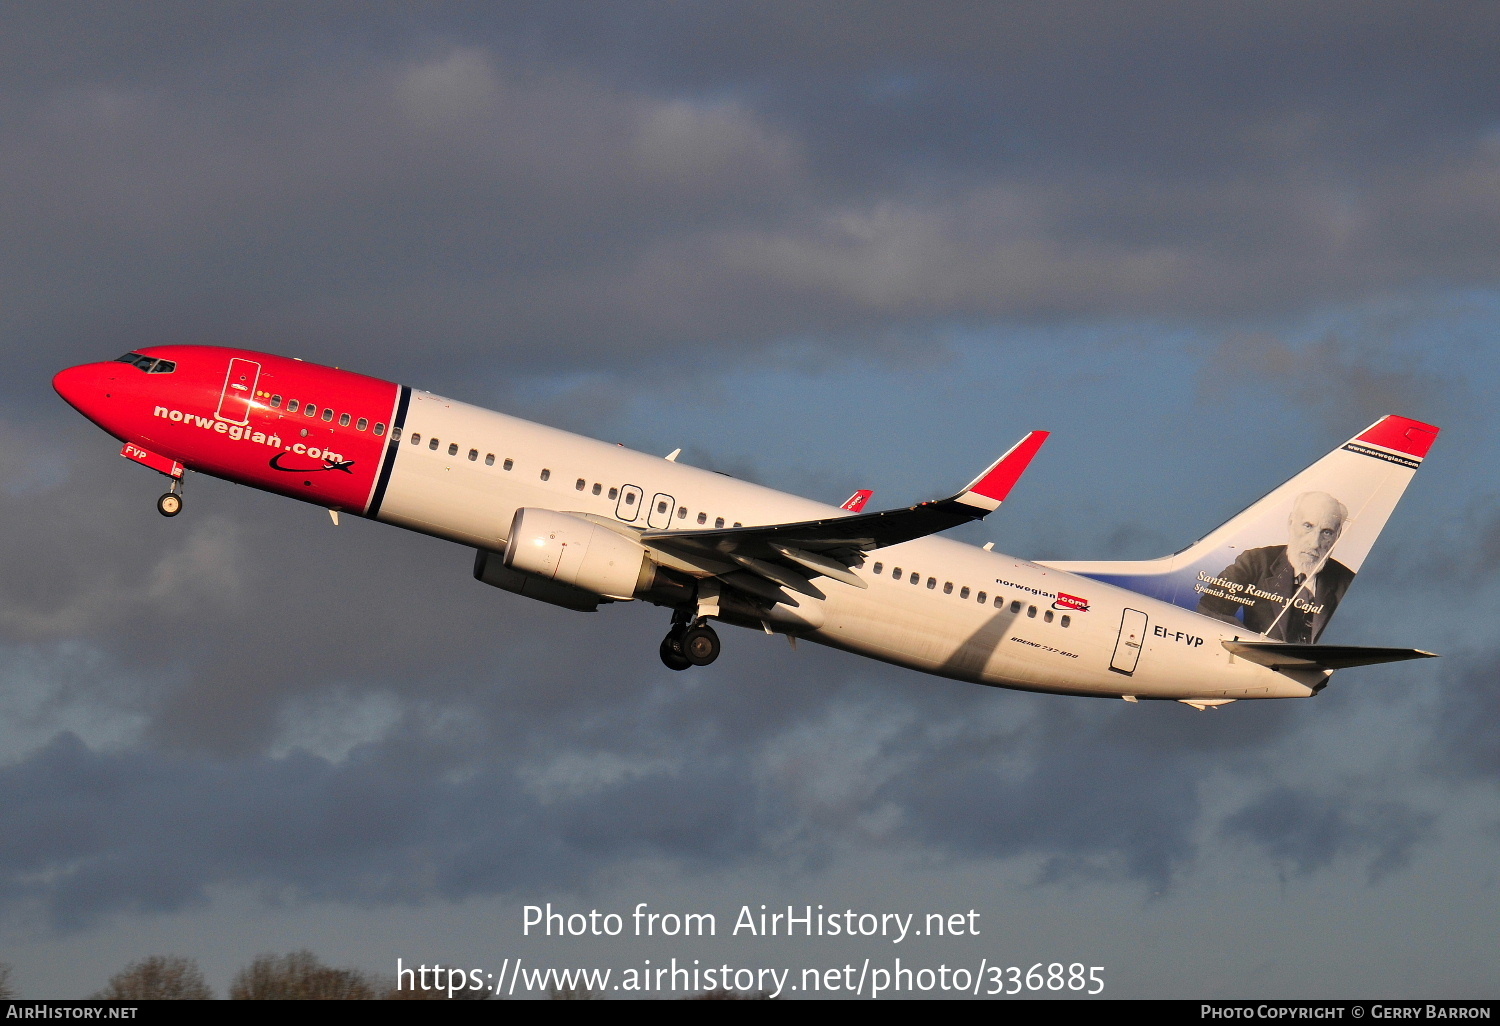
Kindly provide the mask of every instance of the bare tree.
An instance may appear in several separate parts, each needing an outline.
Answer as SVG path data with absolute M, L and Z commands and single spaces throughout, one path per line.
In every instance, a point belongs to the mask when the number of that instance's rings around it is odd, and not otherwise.
M 209 1000 L 214 996 L 195 960 L 186 957 L 157 955 L 131 964 L 111 978 L 105 989 L 94 995 L 94 999 L 107 1000 Z
M 371 1000 L 384 995 L 386 988 L 370 974 L 356 969 L 344 969 L 325 966 L 309 951 L 304 950 L 281 956 L 267 954 L 257 957 L 251 965 L 237 974 L 230 988 L 230 998 L 236 1000 Z

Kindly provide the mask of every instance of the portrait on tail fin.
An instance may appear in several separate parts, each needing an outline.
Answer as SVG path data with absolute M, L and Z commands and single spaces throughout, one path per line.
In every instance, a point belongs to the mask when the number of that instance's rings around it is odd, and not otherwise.
M 1216 577 L 1204 581 L 1197 611 L 1230 622 L 1242 622 L 1248 630 L 1288 643 L 1316 643 L 1356 573 L 1330 556 L 1349 518 L 1347 506 L 1324 491 L 1308 491 L 1296 497 L 1289 516 L 1287 543 L 1246 550 Z

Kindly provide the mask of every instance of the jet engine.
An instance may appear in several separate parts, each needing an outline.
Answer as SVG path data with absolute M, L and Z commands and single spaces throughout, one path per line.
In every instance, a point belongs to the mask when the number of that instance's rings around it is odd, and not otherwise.
M 541 508 L 522 508 L 515 513 L 504 555 L 504 567 L 560 584 L 567 585 L 610 599 L 629 600 L 650 589 L 656 576 L 656 564 L 649 559 L 645 548 L 635 540 L 579 516 Z

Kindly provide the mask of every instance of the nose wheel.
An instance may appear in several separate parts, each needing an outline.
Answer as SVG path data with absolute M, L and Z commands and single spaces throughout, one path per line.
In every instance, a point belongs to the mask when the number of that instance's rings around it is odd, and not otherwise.
M 173 480 L 169 491 L 160 496 L 156 502 L 157 511 L 164 517 L 173 517 L 179 514 L 183 508 L 182 485 L 181 478 Z
M 716 660 L 722 648 L 717 633 L 702 620 L 691 625 L 676 624 L 664 639 L 660 647 L 660 655 L 664 665 L 675 671 L 685 670 L 691 666 L 707 666 Z

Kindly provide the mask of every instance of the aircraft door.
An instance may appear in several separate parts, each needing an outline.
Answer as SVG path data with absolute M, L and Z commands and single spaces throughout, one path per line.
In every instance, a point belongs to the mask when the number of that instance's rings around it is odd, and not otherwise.
M 1110 666 L 1111 670 L 1127 676 L 1133 675 L 1141 652 L 1148 622 L 1147 613 L 1128 608 L 1124 611 L 1119 635 Z
M 254 396 L 261 366 L 258 362 L 232 357 L 229 367 L 216 414 L 217 419 L 233 424 L 244 425 L 248 423 L 251 400 Z
M 625 485 L 621 487 L 616 510 L 617 519 L 627 522 L 634 522 L 639 518 L 642 496 L 642 489 L 633 485 Z
M 648 526 L 653 529 L 664 529 L 669 528 L 675 504 L 675 498 L 664 493 L 659 493 L 654 496 L 648 515 Z

